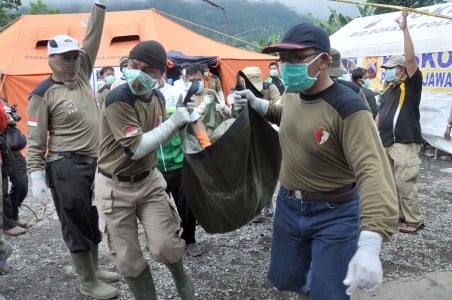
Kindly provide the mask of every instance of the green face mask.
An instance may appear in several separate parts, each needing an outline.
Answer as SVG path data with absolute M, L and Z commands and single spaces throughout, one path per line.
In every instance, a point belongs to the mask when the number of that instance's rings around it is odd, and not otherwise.
M 124 75 L 127 82 L 133 94 L 138 95 L 144 95 L 150 92 L 156 85 L 158 81 L 140 70 L 132 69 L 134 70 L 127 70 Z
M 321 53 L 309 63 L 291 64 L 293 63 L 283 63 L 281 66 L 282 79 L 285 84 L 287 92 L 296 93 L 308 90 L 314 85 L 317 80 L 318 72 L 314 78 L 308 75 L 308 69 L 309 65 L 319 58 L 323 54 Z

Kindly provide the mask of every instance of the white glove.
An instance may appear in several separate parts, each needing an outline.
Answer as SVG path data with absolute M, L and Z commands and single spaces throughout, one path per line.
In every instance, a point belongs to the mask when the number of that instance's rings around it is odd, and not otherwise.
M 256 97 L 249 89 L 241 91 L 236 91 L 233 93 L 234 101 L 234 109 L 238 111 L 241 111 L 245 105 L 249 102 L 249 104 L 256 112 L 262 116 L 264 116 L 267 112 L 269 105 L 269 101 L 259 98 Z
M 106 6 L 106 0 L 95 0 L 94 3 L 98 5 L 105 6 Z
M 352 295 L 359 288 L 363 289 L 369 294 L 374 295 L 380 286 L 383 280 L 383 272 L 381 262 L 379 257 L 382 243 L 382 237 L 377 233 L 369 231 L 361 231 L 358 243 L 358 248 L 355 254 L 349 263 L 347 273 L 345 278 L 343 284 L 347 286 L 346 295 Z
M 137 160 L 143 157 L 147 154 L 151 152 L 156 150 L 160 145 L 166 144 L 170 140 L 180 127 L 187 123 L 191 122 L 191 118 L 186 107 L 177 107 L 173 114 L 171 115 L 169 119 L 162 123 L 157 127 L 147 132 L 143 133 L 141 140 L 134 152 L 134 154 L 131 158 L 134 160 Z
M 199 113 L 197 112 L 194 101 L 194 98 L 192 97 L 189 102 L 186 103 L 186 106 L 191 118 L 191 121 L 194 122 L 198 120 L 201 117 Z
M 177 128 L 181 127 L 187 123 L 191 122 L 191 118 L 189 113 L 187 107 L 177 107 L 173 114 L 170 117 L 166 122 L 170 121 L 174 123 Z
M 229 107 L 228 107 L 223 103 L 218 103 L 220 104 L 216 104 L 216 111 L 220 113 L 221 114 L 223 118 L 227 118 L 231 116 L 231 111 Z
M 231 106 L 234 104 L 235 100 L 233 93 L 232 93 L 227 96 L 228 104 Z
M 47 198 L 47 186 L 45 182 L 45 174 L 43 169 L 38 169 L 40 170 L 35 170 L 30 172 L 30 176 L 32 180 L 32 194 L 35 199 L 40 203 L 44 203 L 46 196 Z
M 195 109 L 198 114 L 202 116 L 203 116 L 210 105 L 213 101 L 214 100 L 212 96 L 210 95 L 206 95 L 203 100 L 197 108 Z

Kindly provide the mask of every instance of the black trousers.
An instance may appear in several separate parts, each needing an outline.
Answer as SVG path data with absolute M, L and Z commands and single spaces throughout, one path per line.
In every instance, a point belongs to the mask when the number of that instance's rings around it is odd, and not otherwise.
M 191 244 L 196 242 L 195 235 L 196 224 L 196 220 L 187 202 L 183 193 L 182 187 L 181 176 L 181 169 L 177 169 L 179 170 L 175 170 L 163 173 L 163 175 L 167 183 L 167 188 L 166 190 L 168 194 L 173 196 L 177 209 L 182 221 L 182 230 L 181 238 L 185 240 L 187 244 Z
M 101 234 L 98 228 L 98 213 L 96 207 L 92 205 L 93 185 L 96 168 L 96 164 L 91 164 L 67 158 L 62 159 L 48 163 L 46 171 L 54 203 L 61 225 L 63 238 L 67 246 L 71 252 L 87 251 L 93 249 L 101 240 Z
M 7 230 L 15 227 L 17 224 L 19 208 L 26 197 L 28 192 L 28 183 L 26 159 L 21 153 L 20 151 L 12 151 L 15 163 L 14 173 L 10 175 L 2 174 L 2 182 L 3 204 L 4 208 L 3 215 L 4 229 Z M 11 189 L 9 189 L 9 182 L 11 182 Z

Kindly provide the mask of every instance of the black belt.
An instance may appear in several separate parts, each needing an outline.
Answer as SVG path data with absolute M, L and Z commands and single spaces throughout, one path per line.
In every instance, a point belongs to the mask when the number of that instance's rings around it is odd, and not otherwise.
M 141 181 L 150 175 L 150 171 L 145 171 L 139 174 L 127 176 L 123 175 L 112 175 L 108 173 L 100 168 L 98 168 L 98 172 L 103 175 L 113 180 L 123 182 L 136 183 Z
M 352 199 L 355 194 L 357 189 L 357 183 L 354 183 L 330 192 L 311 192 L 299 190 L 291 190 L 290 193 L 293 197 L 300 200 L 309 201 L 317 201 L 340 202 L 344 202 Z
M 68 159 L 74 160 L 87 163 L 89 164 L 93 164 L 97 162 L 97 158 L 89 157 L 91 156 L 82 155 L 72 152 L 56 152 L 56 154 L 57 154 L 64 157 Z

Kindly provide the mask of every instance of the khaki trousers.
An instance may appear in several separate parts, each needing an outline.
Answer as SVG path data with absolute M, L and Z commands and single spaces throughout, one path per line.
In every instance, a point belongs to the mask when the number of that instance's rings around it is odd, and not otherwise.
M 422 222 L 422 215 L 421 215 L 417 192 L 417 180 L 420 170 L 421 161 L 419 157 L 420 145 L 415 143 L 406 144 L 396 143 L 391 146 L 385 148 L 386 153 L 392 169 L 398 193 L 399 207 L 399 217 L 409 223 L 415 223 Z
M 166 182 L 158 169 L 150 170 L 150 175 L 141 181 L 133 183 L 115 181 L 99 173 L 96 173 L 95 184 L 95 199 L 99 212 L 99 226 L 104 235 L 107 247 L 115 263 L 124 276 L 137 277 L 146 268 L 147 264 L 140 246 L 138 231 L 138 221 L 143 225 L 147 246 L 154 260 L 164 263 L 174 263 L 180 260 L 184 252 L 185 242 L 179 237 L 179 233 L 181 220 L 177 211 L 174 201 L 170 199 L 166 191 Z

